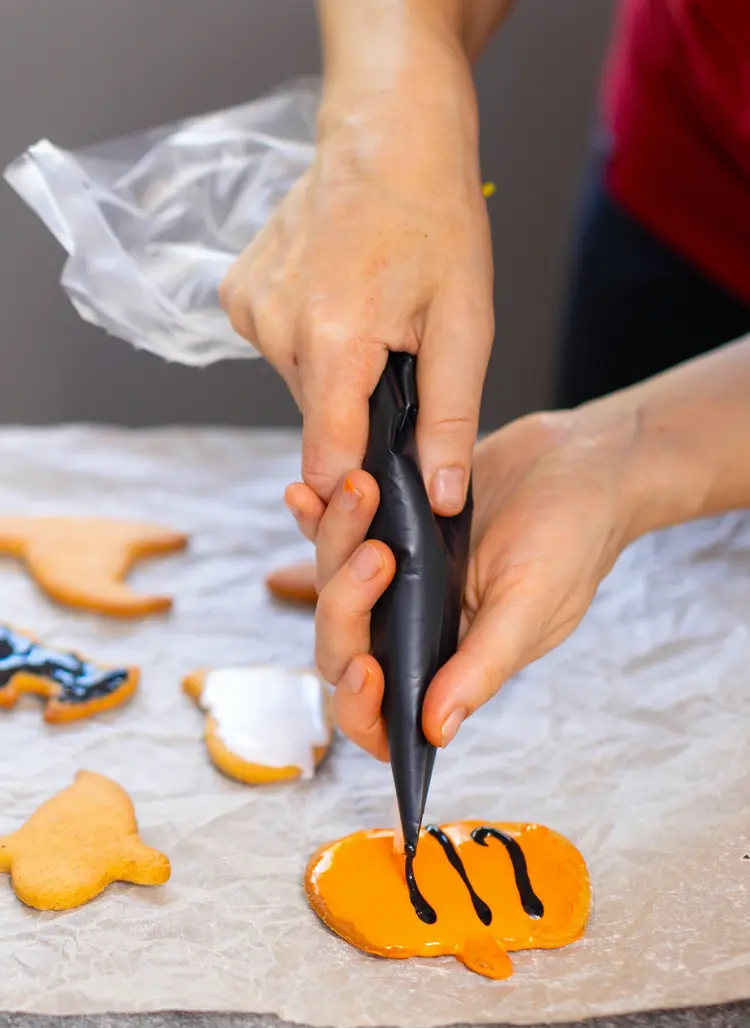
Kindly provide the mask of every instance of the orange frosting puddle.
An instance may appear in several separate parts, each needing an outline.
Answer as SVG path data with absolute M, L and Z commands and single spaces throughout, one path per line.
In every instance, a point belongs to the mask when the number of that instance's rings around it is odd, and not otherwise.
M 509 823 L 461 822 L 443 826 L 444 845 L 428 829 L 422 832 L 413 870 L 420 893 L 437 918 L 432 925 L 420 919 L 412 905 L 405 879 L 405 858 L 393 851 L 393 830 L 360 831 L 322 848 L 310 859 L 304 885 L 313 909 L 328 926 L 348 942 L 371 954 L 393 958 L 452 955 L 476 972 L 492 978 L 508 978 L 514 970 L 507 952 L 537 948 L 558 948 L 582 938 L 590 906 L 590 883 L 583 858 L 568 840 L 543 826 Z M 475 898 L 448 856 L 448 848 L 459 856 Z

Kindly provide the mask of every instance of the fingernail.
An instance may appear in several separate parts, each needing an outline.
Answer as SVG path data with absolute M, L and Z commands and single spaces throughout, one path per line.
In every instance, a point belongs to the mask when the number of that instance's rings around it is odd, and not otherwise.
M 348 477 L 345 480 L 340 498 L 340 506 L 342 510 L 349 512 L 354 512 L 362 499 L 362 493 L 357 490 Z
M 303 511 L 297 507 L 289 506 L 288 508 L 290 512 L 296 520 L 300 520 L 303 516 Z
M 441 732 L 441 746 L 445 748 L 455 737 L 469 712 L 464 708 L 456 708 L 448 717 L 443 724 Z
M 361 667 L 357 662 L 352 662 L 347 669 L 338 685 L 349 694 L 356 694 L 360 692 L 364 686 L 368 675 L 367 669 Z
M 433 505 L 442 509 L 457 512 L 461 510 L 464 502 L 465 494 L 465 472 L 461 466 L 452 466 L 438 469 L 432 483 L 431 497 Z
M 370 580 L 376 576 L 383 566 L 383 562 L 377 549 L 373 546 L 367 543 L 357 551 L 351 560 L 350 567 L 352 574 L 358 579 L 362 581 Z

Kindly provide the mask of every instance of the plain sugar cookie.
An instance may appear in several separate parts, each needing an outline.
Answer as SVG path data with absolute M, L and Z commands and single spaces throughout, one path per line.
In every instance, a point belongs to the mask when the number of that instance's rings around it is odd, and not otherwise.
M 194 672 L 183 681 L 183 689 L 206 715 L 205 738 L 210 758 L 222 772 L 238 781 L 255 784 L 311 777 L 330 746 L 332 730 L 327 687 L 312 670 L 258 665 Z
M 280 568 L 272 572 L 266 579 L 266 584 L 269 591 L 276 598 L 287 602 L 313 606 L 317 603 L 318 594 L 315 585 L 315 562 L 301 562 Z
M 585 861 L 571 843 L 550 829 L 533 824 L 460 822 L 439 827 L 430 825 L 422 831 L 409 887 L 404 856 L 394 852 L 393 830 L 360 831 L 322 848 L 311 858 L 305 877 L 305 889 L 313 909 L 328 926 L 348 942 L 373 955 L 395 958 L 453 955 L 473 971 L 492 978 L 508 978 L 513 972 L 509 951 L 560 948 L 581 938 L 588 920 L 591 892 Z
M 169 610 L 173 603 L 171 597 L 136 593 L 124 580 L 134 563 L 143 558 L 170 553 L 184 549 L 188 541 L 186 534 L 155 525 L 98 518 L 48 517 L 0 518 L 0 552 L 21 558 L 38 586 L 57 602 L 71 607 L 85 609 L 114 617 L 133 618 Z
M 0 708 L 9 708 L 14 706 L 22 694 L 34 694 L 46 700 L 44 718 L 49 723 L 67 722 L 90 716 L 123 704 L 132 696 L 138 686 L 139 670 L 133 667 L 110 668 L 104 667 L 67 650 L 48 646 L 28 634 L 0 624 Z
M 82 905 L 97 896 L 112 882 L 119 881 L 142 885 L 161 885 L 170 878 L 170 864 L 166 856 L 144 844 L 139 837 L 133 804 L 125 791 L 117 784 L 104 776 L 79 770 L 72 785 L 43 804 L 18 831 L 0 838 L 0 871 L 10 872 L 13 890 L 23 903 L 40 910 L 66 910 Z

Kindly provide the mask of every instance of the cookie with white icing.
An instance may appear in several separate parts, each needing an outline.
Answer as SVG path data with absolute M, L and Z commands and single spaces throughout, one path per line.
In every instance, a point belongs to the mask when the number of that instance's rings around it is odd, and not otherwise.
M 249 665 L 190 673 L 183 682 L 183 689 L 206 715 L 205 740 L 209 755 L 218 769 L 228 776 L 242 782 L 257 784 L 311 777 L 328 750 L 333 735 L 328 688 L 314 671 L 262 665 Z

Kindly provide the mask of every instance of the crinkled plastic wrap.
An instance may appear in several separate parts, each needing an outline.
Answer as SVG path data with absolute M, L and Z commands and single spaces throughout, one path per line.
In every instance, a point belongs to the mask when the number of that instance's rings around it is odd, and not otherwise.
M 71 152 L 42 139 L 6 168 L 5 179 L 38 215 L 68 253 L 61 284 L 82 318 L 139 347 L 172 361 L 201 367 L 221 359 L 255 357 L 255 351 L 234 333 L 218 302 L 218 287 L 232 261 L 245 248 L 313 158 L 318 96 L 318 82 L 305 79 L 244 105 Z
M 371 648 L 384 673 L 384 711 L 397 798 L 407 851 L 415 852 L 435 759 L 435 748 L 429 744 L 422 729 L 422 707 L 427 688 L 437 672 L 456 651 L 469 548 L 473 504 L 471 493 L 462 513 L 454 518 L 438 518 L 433 515 L 418 461 L 416 427 L 418 410 L 416 358 L 404 353 L 390 353 L 383 375 L 371 398 L 369 440 L 364 465 L 379 485 L 380 503 L 370 528 L 370 537 L 386 543 L 397 557 L 394 580 L 373 611 L 371 625 Z
M 261 581 L 266 570 L 308 554 L 283 506 L 283 487 L 299 473 L 297 435 L 224 430 L 0 430 L 0 512 L 95 514 L 161 521 L 192 532 L 190 551 L 140 567 L 134 584 L 171 591 L 178 598 L 173 616 L 123 624 L 55 607 L 44 599 L 14 560 L 0 561 L 1 615 L 59 645 L 69 644 L 105 661 L 141 663 L 143 683 L 133 704 L 85 723 L 47 727 L 33 701 L 0 715 L 0 834 L 12 831 L 81 767 L 103 772 L 120 782 L 134 798 L 143 838 L 172 859 L 173 879 L 158 890 L 118 885 L 78 911 L 42 914 L 22 907 L 0 874 L 0 1008 L 51 1013 L 188 1009 L 270 1012 L 297 1023 L 334 1028 L 380 1025 L 409 1028 L 472 1022 L 547 1023 L 630 1010 L 725 1001 L 750 995 L 750 859 L 750 630 L 750 517 L 738 516 L 693 525 L 644 539 L 621 558 L 580 629 L 566 644 L 532 667 L 466 723 L 436 764 L 426 817 L 437 822 L 465 818 L 538 821 L 566 834 L 586 856 L 594 888 L 593 914 L 584 940 L 562 950 L 513 954 L 514 976 L 503 983 L 481 979 L 451 958 L 387 961 L 365 956 L 328 932 L 309 909 L 301 884 L 307 859 L 321 844 L 361 828 L 392 823 L 391 771 L 340 739 L 313 781 L 256 789 L 225 779 L 209 763 L 202 740 L 203 717 L 180 690 L 181 675 L 196 667 L 256 661 L 301 664 L 313 654 L 312 616 L 270 603 Z

